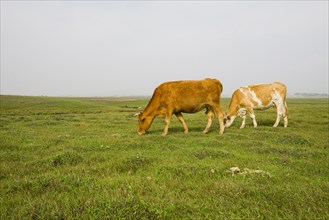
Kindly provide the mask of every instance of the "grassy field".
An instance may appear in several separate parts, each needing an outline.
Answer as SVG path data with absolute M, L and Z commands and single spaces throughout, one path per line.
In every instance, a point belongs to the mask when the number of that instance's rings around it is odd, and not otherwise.
M 188 134 L 183 134 L 183 128 L 174 116 L 167 137 L 160 136 L 165 122 L 160 118 L 155 119 L 147 135 L 141 136 L 137 135 L 137 118 L 133 116 L 140 111 L 139 107 L 147 105 L 147 100 L 138 100 L 123 98 L 63 98 L 0 96 L 1 105 L 0 124 L 0 219 L 260 219 L 329 219 L 329 106 L 328 99 L 287 99 L 290 115 L 289 128 L 283 128 L 282 121 L 279 128 L 272 128 L 276 115 L 274 109 L 256 112 L 258 127 L 253 129 L 251 118 L 247 119 L 246 129 L 239 129 L 241 119 L 237 119 L 231 128 L 226 129 L 223 135 L 218 135 L 218 120 L 214 122 L 209 134 L 201 134 L 208 120 L 204 112 L 183 115 L 190 130 Z M 227 171 L 232 167 L 239 167 L 241 172 L 234 175 Z M 223 109 L 227 108 L 229 99 L 223 99 L 222 104 Z M 245 168 L 252 170 L 259 170 L 259 173 L 243 172 Z

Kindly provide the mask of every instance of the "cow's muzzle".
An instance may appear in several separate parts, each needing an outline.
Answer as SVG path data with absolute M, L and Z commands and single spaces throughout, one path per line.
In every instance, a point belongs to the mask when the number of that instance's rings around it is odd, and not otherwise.
M 144 135 L 145 134 L 145 130 L 144 132 L 137 131 L 138 134 L 140 135 Z

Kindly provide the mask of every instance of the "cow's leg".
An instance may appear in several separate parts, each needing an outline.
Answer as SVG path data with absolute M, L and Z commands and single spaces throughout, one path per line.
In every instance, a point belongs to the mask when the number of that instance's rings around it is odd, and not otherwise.
M 238 114 L 242 119 L 242 125 L 241 123 L 240 129 L 244 128 L 246 124 L 246 119 L 247 117 L 246 116 L 247 114 L 245 109 L 239 109 Z
M 208 108 L 206 113 L 208 117 L 208 122 L 204 130 L 203 131 L 204 134 L 207 134 L 209 132 L 209 128 L 211 127 L 214 116 L 214 112 L 210 109 L 209 110 Z
M 246 117 L 247 119 L 246 115 L 242 115 L 241 118 L 243 119 L 242 123 L 240 127 L 240 129 L 244 128 L 246 124 Z
M 162 136 L 166 136 L 168 134 L 168 130 L 172 114 L 168 114 L 168 112 L 165 117 L 165 127 L 163 131 Z
M 276 112 L 277 110 L 277 117 L 274 125 L 273 126 L 273 127 L 277 127 L 279 124 L 280 120 L 283 115 L 283 106 L 282 104 L 278 104 L 276 103 L 277 108 Z
M 255 115 L 252 107 L 248 107 L 247 110 L 249 114 L 249 115 L 253 121 L 253 123 L 254 127 L 258 127 L 257 126 L 256 116 Z
M 181 113 L 175 113 L 175 114 L 181 123 L 184 129 L 184 133 L 187 134 L 188 132 L 188 128 L 185 122 Z
M 254 113 L 250 113 L 250 117 L 252 118 L 254 127 L 257 127 L 257 123 L 255 114 Z
M 287 127 L 288 125 L 288 110 L 286 102 L 285 101 L 283 108 L 283 113 L 284 123 L 284 127 Z
M 224 114 L 222 110 L 220 105 L 218 104 L 216 105 L 215 105 L 212 107 L 217 116 L 218 117 L 220 130 L 219 133 L 222 134 L 224 133 Z
M 279 124 L 280 120 L 282 116 L 282 113 L 277 113 L 277 116 L 275 124 L 274 123 L 273 127 L 277 127 Z

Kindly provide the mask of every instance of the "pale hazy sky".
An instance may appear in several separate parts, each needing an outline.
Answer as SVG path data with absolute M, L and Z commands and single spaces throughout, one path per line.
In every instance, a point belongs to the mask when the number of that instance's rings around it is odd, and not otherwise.
M 328 93 L 328 1 L 154 1 L 30 1 L 8 1 L 1 1 L 1 94 L 63 96 L 105 96 L 152 95 L 154 88 L 163 82 L 185 79 L 202 79 L 208 77 L 220 79 L 224 87 L 224 94 L 229 95 L 239 86 L 277 81 L 286 83 L 289 93 L 305 92 L 316 93 Z

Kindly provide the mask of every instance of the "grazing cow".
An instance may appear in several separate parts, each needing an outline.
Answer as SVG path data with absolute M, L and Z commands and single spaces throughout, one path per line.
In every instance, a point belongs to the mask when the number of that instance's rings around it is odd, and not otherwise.
M 140 113 L 139 117 L 138 134 L 143 135 L 149 128 L 152 122 L 156 116 L 165 116 L 165 126 L 162 134 L 163 136 L 167 135 L 172 114 L 175 114 L 183 126 L 185 133 L 188 133 L 188 129 L 181 113 L 195 113 L 203 109 L 207 109 L 206 113 L 208 116 L 208 122 L 206 127 L 203 132 L 207 134 L 216 113 L 219 120 L 220 128 L 220 134 L 223 134 L 224 130 L 224 126 L 223 113 L 220 104 L 220 97 L 223 88 L 220 80 L 207 78 L 203 80 L 195 80 L 181 81 L 167 82 L 162 84 L 156 88 L 150 101 L 144 111 Z
M 273 127 L 277 127 L 279 123 L 282 115 L 284 119 L 284 127 L 288 127 L 288 111 L 286 101 L 286 87 L 283 83 L 275 82 L 274 83 L 268 84 L 251 85 L 249 86 L 241 87 L 234 92 L 227 112 L 224 117 L 225 127 L 230 127 L 237 116 L 241 116 L 243 120 L 240 129 L 245 127 L 246 116 L 247 112 L 248 112 L 253 121 L 254 127 L 257 127 L 257 124 L 254 112 L 254 108 L 255 109 L 263 110 L 272 107 L 276 107 L 277 115 L 276 121 Z

